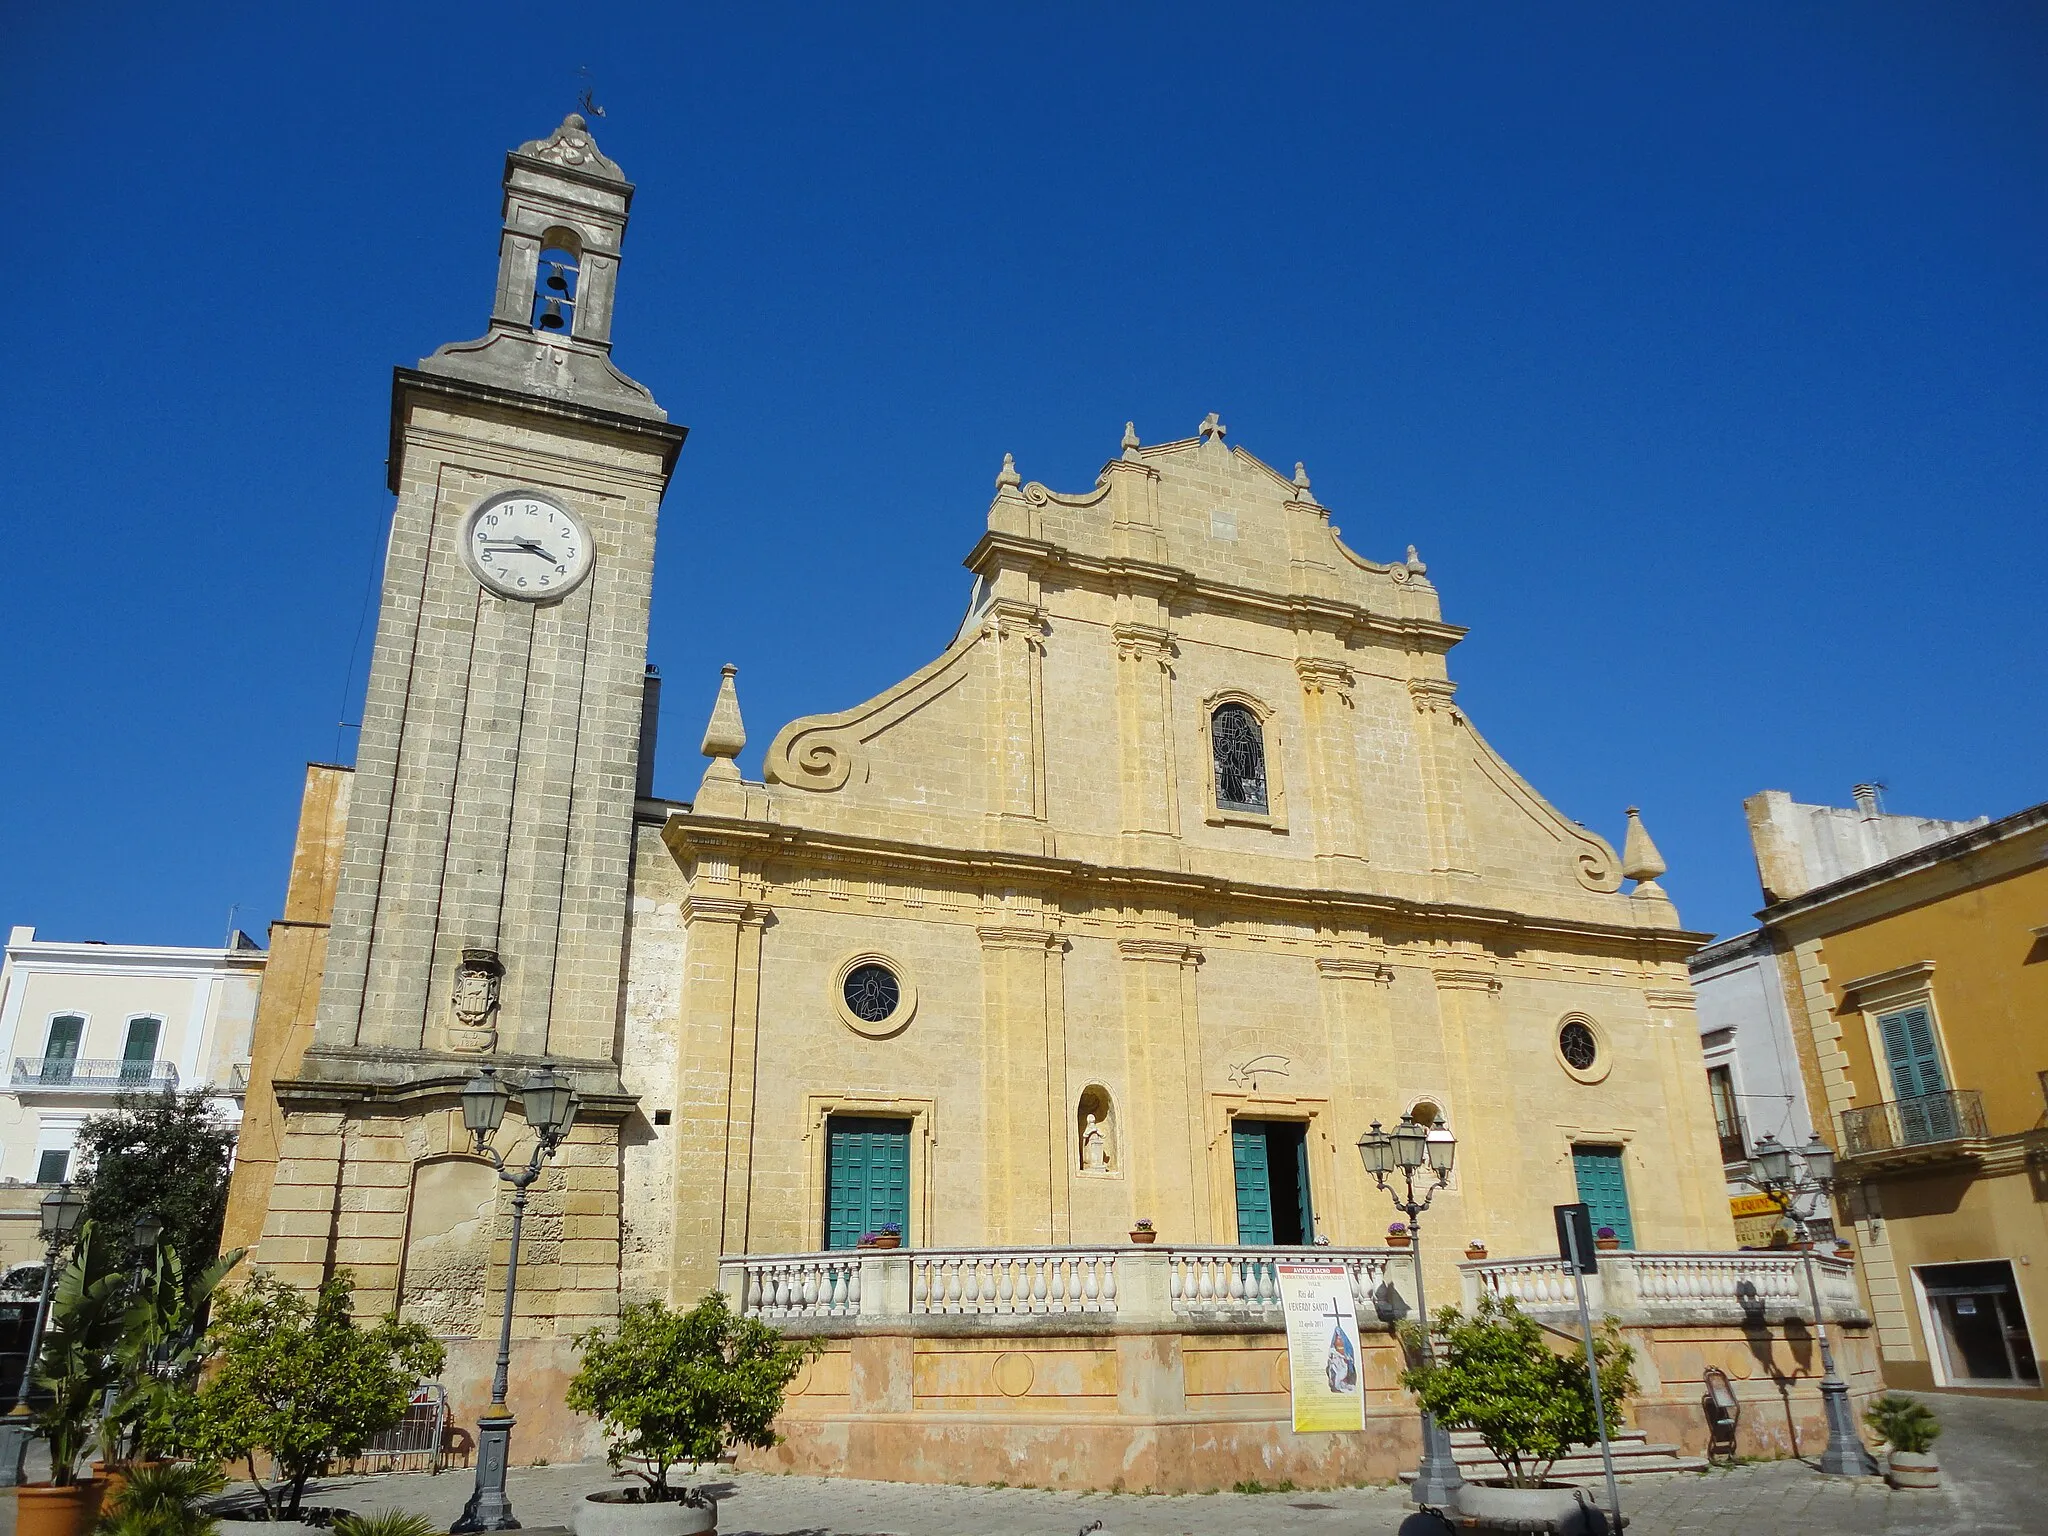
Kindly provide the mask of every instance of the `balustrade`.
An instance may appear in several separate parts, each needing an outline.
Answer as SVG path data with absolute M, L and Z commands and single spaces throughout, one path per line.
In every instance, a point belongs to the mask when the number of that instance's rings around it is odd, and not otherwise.
M 1100 1250 L 920 1250 L 910 1255 L 912 1314 L 1042 1314 L 1087 1312 L 1114 1313 L 1117 1309 L 1117 1254 Z
M 1599 1255 L 1599 1274 L 1586 1277 L 1592 1310 L 1651 1322 L 1660 1317 L 1695 1317 L 1704 1312 L 1736 1321 L 1764 1311 L 1777 1316 L 1810 1311 L 1802 1254 L 1745 1251 L 1732 1253 L 1610 1252 Z M 1482 1293 L 1511 1300 L 1530 1312 L 1573 1311 L 1577 1305 L 1572 1278 L 1561 1260 L 1545 1258 L 1478 1261 L 1464 1264 L 1468 1305 Z M 1848 1261 L 1816 1255 L 1814 1261 L 1823 1311 L 1831 1319 L 1859 1314 L 1861 1309 Z

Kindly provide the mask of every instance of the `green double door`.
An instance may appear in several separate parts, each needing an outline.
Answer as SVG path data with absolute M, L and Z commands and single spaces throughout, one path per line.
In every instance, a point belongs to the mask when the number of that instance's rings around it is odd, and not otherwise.
M 827 1120 L 827 1173 L 826 1248 L 853 1249 L 865 1234 L 893 1224 L 909 1247 L 910 1120 L 835 1116 Z
M 1572 1156 L 1579 1200 L 1588 1206 L 1591 1223 L 1596 1232 L 1603 1227 L 1612 1228 L 1622 1248 L 1631 1250 L 1635 1247 L 1621 1146 L 1574 1145 Z
M 1233 1120 L 1232 1145 L 1236 1198 L 1238 1243 L 1250 1245 L 1299 1245 L 1312 1242 L 1315 1229 L 1309 1177 L 1305 1122 Z

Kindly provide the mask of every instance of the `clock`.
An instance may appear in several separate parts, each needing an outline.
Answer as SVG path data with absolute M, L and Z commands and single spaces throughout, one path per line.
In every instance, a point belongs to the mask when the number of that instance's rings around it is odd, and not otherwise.
M 534 602 L 557 599 L 574 589 L 588 574 L 593 562 L 593 541 L 581 518 L 555 498 L 529 489 L 493 494 L 468 514 L 461 529 L 462 555 L 474 575 L 488 591 L 513 600 Z

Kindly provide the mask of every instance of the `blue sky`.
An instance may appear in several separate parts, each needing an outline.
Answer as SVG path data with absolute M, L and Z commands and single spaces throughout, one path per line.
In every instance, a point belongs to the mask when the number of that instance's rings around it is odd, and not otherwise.
M 1000 455 L 1056 487 L 1086 488 L 1132 418 L 1148 442 L 1186 435 L 1209 409 L 1269 463 L 1305 461 L 1352 547 L 1379 559 L 1419 545 L 1450 620 L 1473 629 L 1450 661 L 1474 723 L 1555 803 L 1619 843 L 1625 805 L 1641 804 L 1689 925 L 1733 932 L 1757 905 L 1740 801 L 1764 786 L 1845 804 L 1852 781 L 1885 780 L 1892 809 L 1949 817 L 2005 813 L 2043 798 L 2043 506 L 2048 503 L 2048 12 L 2022 4 L 1610 6 L 386 6 L 22 7 L 0 68 L 10 122 L 12 366 L 0 372 L 8 468 L 0 922 L 122 942 L 217 943 L 229 915 L 259 934 L 281 901 L 303 761 L 351 753 L 368 643 L 364 616 L 390 509 L 382 481 L 391 366 L 482 330 L 492 287 L 502 153 L 570 109 L 585 65 L 608 112 L 598 137 L 639 185 L 616 323 L 617 359 L 692 430 L 665 508 L 650 652 L 668 679 L 657 787 L 689 795 L 720 662 L 738 663 L 751 773 L 780 722 L 867 698 L 939 652 L 954 629 Z

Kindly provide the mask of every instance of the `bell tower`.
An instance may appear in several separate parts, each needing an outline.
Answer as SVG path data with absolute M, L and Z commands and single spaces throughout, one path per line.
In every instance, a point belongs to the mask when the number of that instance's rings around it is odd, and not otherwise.
M 620 252 L 634 189 L 576 115 L 506 156 L 497 283 L 486 334 L 394 371 L 388 469 L 396 501 L 319 996 L 304 1056 L 274 1081 L 282 1135 L 257 1262 L 309 1287 L 339 1264 L 357 1272 L 359 1310 L 438 1308 L 436 1331 L 460 1341 L 468 1318 L 497 1318 L 482 1292 L 492 1260 L 409 1276 L 410 1255 L 433 1249 L 431 1226 L 468 1201 L 467 1233 L 497 1197 L 496 1178 L 467 1182 L 456 1094 L 480 1064 L 512 1079 L 545 1060 L 575 1081 L 583 1110 L 557 1164 L 579 1225 L 578 1259 L 553 1281 L 522 1273 L 521 1333 L 565 1336 L 617 1306 L 617 1130 L 632 1104 L 618 1080 L 617 1036 L 657 513 L 686 432 L 610 360 Z M 451 1344 L 449 1381 L 461 1399 L 488 1377 L 488 1346 L 479 1340 L 473 1382 L 467 1345 Z

